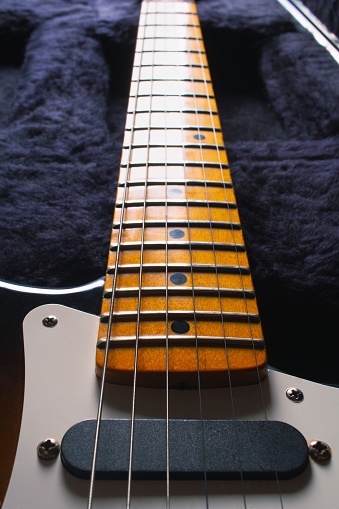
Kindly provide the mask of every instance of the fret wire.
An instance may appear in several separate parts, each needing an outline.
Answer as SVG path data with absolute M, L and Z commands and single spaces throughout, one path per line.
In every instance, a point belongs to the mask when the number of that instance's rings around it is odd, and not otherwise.
M 202 130 L 207 131 L 213 131 L 221 133 L 221 128 L 213 128 L 209 126 L 204 126 L 203 125 Z M 182 130 L 184 131 L 197 130 L 196 126 L 188 125 L 182 126 Z M 147 130 L 146 129 L 148 128 L 146 126 L 140 127 L 135 127 L 135 125 L 133 131 Z M 171 127 L 167 126 L 167 130 L 178 130 L 178 127 Z M 159 127 L 153 127 L 155 128 L 150 128 L 152 129 L 163 130 L 163 128 Z M 124 130 L 128 131 L 132 131 L 132 129 L 128 127 Z M 228 165 L 223 164 L 224 167 L 228 168 Z
M 223 183 L 219 181 L 206 181 L 207 186 L 211 188 L 216 187 L 216 188 L 223 187 Z M 187 185 L 191 187 L 194 186 L 204 186 L 204 182 L 199 180 L 188 180 Z M 128 187 L 138 187 L 143 185 L 143 181 L 134 180 L 130 180 L 127 184 Z M 165 185 L 164 181 L 153 180 L 149 180 L 148 186 L 161 186 Z M 186 181 L 177 179 L 176 180 L 168 180 L 169 185 L 184 185 Z M 233 188 L 232 184 L 227 182 L 226 185 L 227 188 L 231 189 Z M 123 187 L 125 183 L 118 183 L 117 187 Z
M 164 39 L 164 36 L 162 35 L 160 36 L 145 36 L 144 40 Z M 187 40 L 194 40 L 195 42 L 196 38 L 194 37 L 187 37 Z M 174 39 L 178 38 L 174 35 L 171 37 L 165 37 L 167 38 Z M 201 37 L 199 40 L 202 41 Z M 140 41 L 140 38 L 139 39 Z
M 151 28 L 160 27 L 173 27 L 177 28 L 178 27 L 182 27 L 187 28 L 185 27 L 194 28 L 199 28 L 199 25 L 191 24 L 182 24 L 174 25 L 162 23 L 157 24 L 153 23 L 149 24 L 142 24 L 142 22 L 140 26 L 145 27 L 153 27 Z M 152 38 L 154 37 L 149 37 Z
M 215 99 L 215 96 L 211 94 L 203 94 L 199 93 L 201 94 L 196 94 L 196 97 L 201 98 L 210 98 Z M 143 93 L 145 94 L 131 95 L 129 96 L 131 97 L 149 97 L 149 94 L 147 94 Z M 185 97 L 185 98 L 189 97 L 193 98 L 195 96 L 194 95 L 190 93 L 185 93 L 187 94 L 182 94 L 181 97 Z M 153 93 L 153 97 L 163 96 L 162 95 L 161 93 L 155 93 L 157 92 Z M 171 95 L 171 96 L 175 97 L 179 97 L 179 94 L 176 94 L 172 92 Z
M 139 343 L 140 321 L 141 294 L 142 282 L 143 249 L 144 241 L 144 236 L 146 208 L 147 188 L 147 180 L 148 166 L 146 162 L 145 185 L 143 211 L 142 242 L 141 240 L 140 259 L 139 286 L 138 299 L 136 336 L 135 349 L 134 375 L 133 380 L 133 389 L 132 410 L 131 421 L 130 444 L 129 459 L 128 482 L 127 492 L 126 509 L 130 509 L 131 497 L 132 471 L 133 448 L 134 442 L 135 407 L 136 397 L 136 384 L 137 374 L 138 352 Z M 151 102 L 150 100 L 149 123 L 149 129 L 150 131 L 151 111 Z M 151 80 L 151 98 L 152 94 L 153 80 Z M 139 79 L 141 72 L 141 66 L 139 69 Z M 135 122 L 136 112 L 134 112 L 134 120 Z M 149 151 L 148 146 L 146 151 Z M 145 36 L 145 29 L 144 34 Z
M 199 51 L 197 50 L 179 50 L 178 53 L 188 53 L 199 54 Z M 164 53 L 169 52 L 174 52 L 171 50 L 166 50 L 162 49 L 158 50 L 156 49 L 155 48 L 154 53 L 159 53 L 162 52 Z M 146 50 L 142 51 L 135 51 L 135 53 L 142 54 L 153 53 L 151 50 Z M 202 54 L 206 54 L 205 52 L 201 52 Z
M 143 295 L 161 296 L 166 295 L 166 287 L 158 286 L 160 287 L 142 287 L 141 291 Z M 168 287 L 168 294 L 179 296 L 191 295 L 192 291 L 192 287 L 188 286 L 183 287 Z M 120 287 L 116 289 L 116 295 L 120 297 L 127 296 L 138 296 L 138 287 Z M 213 287 L 194 287 L 195 293 L 197 295 L 201 295 L 218 296 L 218 289 Z M 243 289 L 225 288 L 221 288 L 220 293 L 227 297 L 236 298 L 243 296 Z M 255 293 L 251 290 L 245 290 L 248 299 L 255 299 Z M 104 292 L 104 297 L 110 298 L 112 292 L 108 287 Z
M 222 312 L 221 315 L 226 319 L 239 323 L 243 323 L 249 317 L 251 322 L 255 324 L 261 323 L 259 315 L 253 313 L 251 314 L 235 312 Z M 140 311 L 140 321 L 153 321 L 166 319 L 166 312 L 159 310 L 155 311 Z M 113 322 L 134 322 L 134 318 L 138 314 L 134 311 L 115 311 L 113 318 Z M 220 317 L 219 311 L 196 311 L 195 313 L 198 318 L 208 321 L 217 321 Z M 181 317 L 191 321 L 193 314 L 191 311 L 181 310 L 176 311 L 171 311 L 167 313 L 174 319 Z M 104 312 L 101 316 L 101 322 L 105 323 L 109 317 L 109 313 Z
M 203 164 L 205 168 L 220 168 L 220 163 L 207 162 Z M 186 167 L 202 167 L 202 163 L 201 163 L 194 161 L 186 161 Z M 155 167 L 160 166 L 164 166 L 165 164 L 164 163 L 154 162 L 148 162 L 148 166 L 151 166 Z M 142 167 L 146 164 L 137 162 L 138 163 L 130 163 L 129 166 L 130 168 L 135 167 Z M 180 164 L 177 162 L 169 162 L 168 161 L 167 166 L 177 166 Z M 222 165 L 222 169 L 228 169 L 228 165 L 221 163 Z M 127 164 L 126 163 L 122 163 L 120 168 L 126 168 Z
M 225 207 L 225 202 L 214 201 L 211 206 L 216 208 L 228 208 L 236 209 L 237 207 L 235 203 L 231 202 L 227 202 Z M 207 207 L 207 202 L 200 200 L 187 200 L 190 206 L 203 207 Z M 137 207 L 143 204 L 138 200 L 130 200 L 125 203 L 125 207 Z M 181 199 L 180 200 L 176 199 L 171 199 L 168 203 L 169 206 L 176 206 L 185 204 L 185 200 Z M 148 199 L 146 203 L 154 206 L 164 204 L 161 200 L 152 199 Z M 122 207 L 122 203 L 120 201 L 115 204 L 116 208 Z
M 201 68 L 200 64 L 177 64 L 178 67 L 197 68 Z M 133 70 L 140 67 L 143 68 L 152 66 L 148 64 L 136 64 L 133 66 Z M 165 67 L 166 67 L 166 64 L 162 63 L 161 64 L 157 64 L 152 67 Z M 203 66 L 204 69 L 208 69 L 208 66 L 206 65 Z M 171 65 L 171 67 L 174 67 L 174 65 Z
M 185 191 L 186 193 L 186 203 L 187 213 L 188 229 L 189 245 L 190 257 L 191 269 L 192 291 L 192 297 L 194 318 L 196 355 L 197 359 L 197 374 L 199 397 L 200 419 L 202 430 L 202 447 L 203 453 L 204 475 L 205 497 L 206 505 L 206 509 L 209 507 L 207 482 L 206 465 L 205 449 L 204 428 L 203 416 L 202 407 L 201 384 L 200 380 L 199 357 L 198 343 L 197 324 L 196 312 L 195 299 L 194 284 L 193 273 L 193 263 L 191 241 L 190 225 L 189 212 L 187 186 L 187 177 L 186 162 L 184 158 Z M 193 95 L 195 92 L 194 85 L 192 81 L 192 85 Z M 184 143 L 184 135 L 182 129 L 182 140 Z M 181 110 L 181 118 L 183 119 L 183 114 Z M 180 97 L 181 103 L 182 105 L 182 97 Z M 193 5 L 195 6 L 195 2 L 193 1 Z M 181 125 L 183 125 L 183 121 L 182 121 Z
M 232 347 L 245 349 L 252 348 L 253 341 L 255 341 L 257 349 L 265 349 L 265 342 L 261 339 L 244 338 L 232 337 L 227 337 L 226 342 Z M 135 341 L 134 336 L 115 336 L 113 340 L 110 340 L 110 348 L 115 348 L 124 347 L 128 345 L 134 346 Z M 142 342 L 143 346 L 162 346 L 166 341 L 166 335 L 157 335 L 155 339 L 147 335 L 143 336 L 141 335 L 138 340 Z M 198 340 L 201 346 L 209 346 L 213 345 L 218 347 L 220 344 L 224 345 L 225 338 L 222 336 L 198 336 Z M 194 335 L 185 335 L 185 338 L 189 346 L 195 346 L 196 339 Z M 183 346 L 183 342 L 182 338 L 175 339 L 172 335 L 171 342 L 172 346 Z M 106 341 L 102 339 L 98 339 L 96 347 L 101 350 L 105 348 L 106 344 Z
M 178 145 L 177 143 L 174 143 L 166 145 L 170 148 L 186 148 L 199 149 L 200 145 L 196 143 L 185 143 L 182 145 Z M 207 143 L 203 145 L 203 149 L 214 150 L 218 151 L 217 150 L 217 145 L 207 144 Z M 142 149 L 147 147 L 147 145 L 143 143 L 142 144 L 140 143 L 141 144 L 132 145 L 132 150 L 137 149 Z M 149 148 L 158 148 L 163 146 L 162 143 L 157 144 L 153 144 L 149 143 Z M 127 147 L 123 146 L 123 150 Z M 224 148 L 222 147 L 218 146 L 220 147 L 218 148 Z
M 168 249 L 188 249 L 192 246 L 196 248 L 210 250 L 210 242 L 197 242 L 182 242 L 178 243 L 174 242 L 168 242 Z M 243 252 L 247 251 L 246 250 L 245 245 L 239 244 L 229 243 L 215 243 L 215 250 L 228 251 L 232 251 L 236 252 L 236 250 Z M 140 242 L 125 242 L 121 244 L 121 250 L 138 250 L 142 244 Z M 143 244 L 148 248 L 161 249 L 165 246 L 165 241 L 147 241 Z M 117 244 L 115 243 L 110 245 L 110 251 L 115 251 L 117 248 Z
M 142 269 L 146 272 L 166 272 L 166 268 L 169 267 L 173 271 L 186 271 L 190 268 L 190 264 L 176 263 L 161 263 L 155 264 L 149 263 L 151 264 L 144 264 Z M 124 264 L 118 266 L 118 274 L 126 274 L 137 273 L 139 266 L 139 264 Z M 193 264 L 192 267 L 195 272 L 211 273 L 214 269 L 214 265 L 200 264 Z M 220 273 L 229 274 L 237 274 L 239 271 L 238 266 L 226 265 L 219 266 Z M 251 270 L 245 266 L 241 266 L 240 270 L 242 274 L 249 275 Z M 107 270 L 107 274 L 115 274 L 115 268 L 108 266 Z
M 200 78 L 194 78 L 193 80 L 189 78 L 181 78 L 180 81 L 187 82 L 201 83 L 205 83 L 204 79 Z M 168 78 L 154 78 L 153 82 L 160 82 L 169 81 Z M 140 78 L 140 83 L 141 82 L 145 82 L 150 81 L 149 78 Z M 136 80 L 132 78 L 131 82 L 138 82 L 139 80 Z M 212 81 L 211 80 L 207 80 L 206 82 L 211 84 L 212 84 Z

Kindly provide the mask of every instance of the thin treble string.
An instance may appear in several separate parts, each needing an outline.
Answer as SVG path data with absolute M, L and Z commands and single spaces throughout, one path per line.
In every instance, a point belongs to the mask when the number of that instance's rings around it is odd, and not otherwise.
M 184 144 L 183 113 L 181 89 L 179 94 L 180 104 L 181 125 L 182 139 L 183 157 L 186 203 L 188 234 L 190 258 L 191 279 L 192 291 L 193 312 L 194 318 L 197 365 L 197 377 L 198 385 L 199 403 L 200 419 L 202 427 L 202 440 L 203 442 L 202 447 L 203 455 L 204 477 L 206 509 L 210 508 L 209 507 L 206 466 L 205 447 L 204 428 L 202 406 L 201 384 L 200 377 L 199 357 L 198 342 L 196 311 L 194 286 L 193 271 L 193 262 L 191 241 L 190 218 L 188 200 L 187 171 L 186 162 L 184 154 Z M 186 31 L 185 41 L 186 39 L 186 46 L 188 49 L 188 53 L 190 53 L 189 48 L 189 38 Z M 194 92 L 194 84 L 192 83 L 193 94 Z M 181 80 L 178 81 L 180 87 Z
M 121 208 L 116 255 L 112 291 L 108 321 L 107 331 L 101 382 L 100 387 L 100 391 L 97 414 L 95 436 L 90 477 L 90 485 L 89 489 L 87 509 L 91 509 L 93 504 L 94 485 L 98 450 L 98 446 L 102 416 L 103 403 L 109 350 L 111 330 L 113 319 L 113 314 L 115 299 L 117 280 L 118 269 L 120 256 L 120 250 L 123 227 L 123 220 L 125 212 L 125 204 L 128 186 L 127 185 L 130 168 L 130 163 L 136 111 L 135 106 L 132 113 L 132 121 L 130 137 L 128 149 L 128 155 L 126 167 L 122 201 Z M 135 97 L 138 95 L 141 67 L 139 67 L 139 74 L 135 93 Z M 145 40 L 143 38 L 142 47 Z
M 198 111 L 196 97 L 194 94 L 195 113 L 197 120 L 199 142 L 202 165 L 205 190 L 208 212 L 212 242 L 212 246 L 217 283 L 217 287 L 221 318 L 224 340 L 224 345 L 227 365 L 229 368 L 229 360 L 225 328 L 221 298 L 218 268 L 216 257 L 213 230 L 209 203 L 206 177 L 205 172 L 205 167 L 203 155 L 203 150 L 200 133 L 200 125 L 198 119 Z M 195 33 L 195 38 L 197 45 L 200 62 L 200 66 L 204 82 L 204 86 L 208 103 L 210 116 L 215 139 L 215 144 L 217 148 L 219 161 L 221 164 L 215 129 L 214 121 L 211 107 L 209 94 L 202 56 L 201 49 L 197 32 L 197 26 L 194 27 Z M 235 406 L 234 401 L 230 369 L 228 369 L 227 373 L 229 385 L 233 420 L 236 420 Z M 244 484 L 243 473 L 240 472 L 241 483 L 243 500 L 245 509 L 247 508 Z M 221 175 L 223 170 L 220 167 Z
M 266 408 L 260 376 L 253 336 L 251 324 L 249 318 L 249 314 L 245 290 L 241 273 L 239 255 L 236 243 L 232 219 L 227 197 L 226 185 L 225 184 L 220 155 L 215 128 L 209 96 L 207 88 L 207 84 L 205 74 L 203 74 L 206 93 L 209 105 L 209 109 L 213 128 L 213 133 L 217 150 L 220 168 L 220 172 L 222 176 L 223 187 L 227 206 L 231 228 L 237 259 L 244 301 L 245 303 L 252 343 L 252 346 L 254 355 L 259 386 L 263 409 L 266 421 L 268 420 Z M 283 509 L 283 504 L 279 481 L 277 473 L 276 471 L 275 474 L 278 492 L 282 509 Z M 199 55 L 201 68 L 203 69 L 203 62 L 201 53 L 199 49 Z M 234 410 L 233 395 L 232 397 L 232 406 Z M 242 485 L 243 483 L 243 474 L 241 473 Z M 245 498 L 244 491 L 244 484 L 243 487 L 243 495 Z M 246 502 L 244 497 L 244 503 L 246 508 Z M 227 346 L 226 348 L 226 356 L 227 354 Z M 231 381 L 229 374 L 229 380 Z M 235 412 L 234 417 L 235 419 Z
M 166 302 L 166 508 L 170 509 L 170 492 L 169 467 L 170 457 L 169 434 L 169 344 L 168 309 L 168 176 L 167 153 L 167 89 L 166 85 L 168 80 L 164 80 L 164 87 L 165 92 L 164 99 L 164 125 L 165 141 L 164 145 L 165 161 L 165 266 L 166 294 L 165 298 Z M 167 63 L 167 46 L 166 44 L 164 55 L 165 53 L 165 67 Z
M 139 283 L 138 299 L 137 318 L 135 354 L 134 368 L 133 385 L 132 410 L 131 415 L 131 424 L 130 439 L 129 458 L 128 481 L 126 505 L 126 509 L 130 509 L 131 499 L 132 469 L 134 439 L 135 417 L 136 395 L 137 367 L 138 362 L 140 326 L 141 296 L 142 290 L 142 279 L 143 273 L 142 271 L 143 265 L 144 243 L 145 227 L 146 203 L 147 199 L 147 183 L 149 164 L 148 165 L 149 153 L 149 144 L 151 119 L 152 105 L 153 73 L 154 65 L 154 52 L 155 36 L 153 40 L 152 63 L 152 71 L 150 93 L 149 120 L 148 127 L 147 146 L 146 153 L 147 155 L 145 173 L 144 200 L 143 212 L 142 233 L 140 252 L 140 260 Z M 146 25 L 146 21 L 148 13 L 148 5 L 144 20 L 144 25 L 143 48 L 144 45 Z M 139 81 L 141 73 L 143 50 L 139 63 Z M 149 3 L 143 0 L 146 6 Z M 137 96 L 135 104 L 137 107 Z

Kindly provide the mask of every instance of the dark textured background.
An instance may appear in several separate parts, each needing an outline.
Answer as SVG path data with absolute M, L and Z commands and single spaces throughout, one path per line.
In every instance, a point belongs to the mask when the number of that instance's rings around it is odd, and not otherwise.
M 339 68 L 330 55 L 305 32 L 275 0 L 200 0 L 198 6 L 251 265 L 271 364 L 301 376 L 339 383 L 338 287 L 338 244 Z M 86 283 L 103 275 L 106 265 L 139 8 L 138 1 L 86 0 L 2 0 L 0 10 L 0 107 L 1 233 L 0 278 L 18 283 L 45 286 L 72 286 Z M 335 32 L 339 34 L 338 0 L 307 0 L 307 4 Z

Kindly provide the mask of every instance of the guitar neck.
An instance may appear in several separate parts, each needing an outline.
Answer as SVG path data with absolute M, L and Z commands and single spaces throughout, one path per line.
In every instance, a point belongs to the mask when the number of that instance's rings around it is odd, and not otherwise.
M 256 382 L 266 374 L 266 356 L 259 316 L 222 134 L 198 16 L 194 2 L 165 0 L 156 2 L 144 0 L 142 5 L 136 47 L 113 226 L 97 347 L 97 373 L 101 375 L 107 353 L 107 381 L 130 384 L 137 371 L 138 383 L 145 385 L 165 384 L 165 373 L 169 374 L 171 385 L 215 386 Z

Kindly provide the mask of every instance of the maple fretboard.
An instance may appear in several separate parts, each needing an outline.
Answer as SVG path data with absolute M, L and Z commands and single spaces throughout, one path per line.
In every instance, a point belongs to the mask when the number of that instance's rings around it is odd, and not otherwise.
M 130 383 L 137 375 L 137 383 L 143 385 L 164 385 L 166 370 L 172 386 L 187 384 L 206 386 L 253 383 L 266 374 L 266 356 L 259 316 L 222 134 L 198 16 L 194 2 L 165 0 L 155 2 L 143 0 L 136 47 L 116 203 L 97 348 L 97 373 L 101 375 L 109 327 L 110 335 L 106 379 L 118 383 Z

